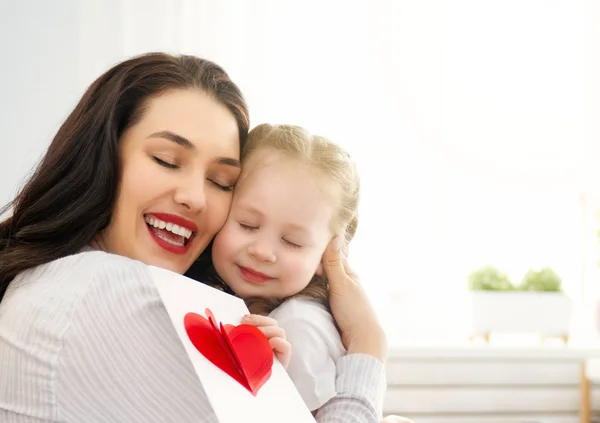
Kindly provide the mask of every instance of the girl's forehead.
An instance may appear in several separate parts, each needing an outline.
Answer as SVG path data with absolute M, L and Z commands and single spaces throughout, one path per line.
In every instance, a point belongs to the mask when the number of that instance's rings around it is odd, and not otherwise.
M 305 202 L 309 208 L 324 206 L 334 213 L 339 206 L 340 190 L 329 178 L 324 178 L 322 172 L 304 162 L 280 160 L 258 161 L 243 169 L 242 176 L 235 187 L 234 202 L 243 202 L 252 201 L 258 206 L 282 201 L 282 206 L 298 207 Z
M 287 167 L 292 167 L 300 170 L 301 164 L 299 160 L 295 160 L 289 156 L 270 148 L 255 150 L 242 161 L 242 171 L 237 184 L 238 188 L 249 181 L 254 180 L 264 173 L 273 173 L 282 172 Z
M 289 189 L 284 191 L 291 198 L 298 189 L 292 181 L 313 188 L 318 192 L 319 201 L 325 203 L 334 210 L 338 209 L 341 198 L 341 188 L 326 171 L 317 167 L 306 160 L 294 157 L 286 152 L 279 151 L 271 147 L 257 149 L 244 158 L 241 176 L 237 184 L 236 190 L 239 191 L 251 184 L 258 192 L 260 188 L 269 189 L 264 185 L 273 185 L 277 183 L 286 182 L 290 183 Z
M 243 159 L 243 166 L 247 166 L 250 167 L 258 165 L 265 165 L 271 163 L 277 162 L 282 160 L 293 161 L 299 162 L 299 160 L 294 160 L 290 155 L 283 152 L 270 147 L 265 147 L 263 148 L 258 148 L 247 155 Z

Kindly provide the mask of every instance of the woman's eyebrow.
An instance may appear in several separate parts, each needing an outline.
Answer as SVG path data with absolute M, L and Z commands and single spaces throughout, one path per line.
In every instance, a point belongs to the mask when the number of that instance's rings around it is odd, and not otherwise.
M 146 138 L 160 138 L 164 139 L 169 140 L 189 150 L 193 150 L 196 148 L 194 144 L 184 137 L 174 133 L 170 131 L 164 130 L 166 131 L 161 131 L 151 134 Z M 233 158 L 227 157 L 220 157 L 215 160 L 216 164 L 222 165 L 233 166 L 231 167 L 241 168 L 241 164 L 239 160 Z
M 218 157 L 215 162 L 220 165 L 225 165 L 234 167 L 239 168 L 241 168 L 241 164 L 239 160 L 233 158 L 227 157 Z
M 169 140 L 189 150 L 195 149 L 194 144 L 187 139 L 181 136 L 170 131 L 166 131 L 155 132 L 146 138 L 161 138 Z

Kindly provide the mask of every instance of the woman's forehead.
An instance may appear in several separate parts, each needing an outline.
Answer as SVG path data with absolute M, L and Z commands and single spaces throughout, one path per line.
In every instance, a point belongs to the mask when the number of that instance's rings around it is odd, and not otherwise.
M 140 121 L 135 126 L 140 135 L 146 134 L 146 136 L 156 133 L 171 133 L 191 143 L 193 147 L 200 149 L 210 148 L 215 150 L 215 155 L 228 156 L 239 158 L 239 132 L 237 122 L 232 113 L 223 105 L 200 90 L 196 89 L 186 89 L 184 90 L 170 90 L 157 97 L 150 99 L 145 108 L 145 112 Z

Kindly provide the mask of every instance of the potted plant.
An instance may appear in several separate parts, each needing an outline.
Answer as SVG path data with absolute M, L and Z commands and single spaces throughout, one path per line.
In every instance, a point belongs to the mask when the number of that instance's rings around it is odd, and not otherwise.
M 532 333 L 540 335 L 542 338 L 559 337 L 568 342 L 571 311 L 571 301 L 561 290 L 562 279 L 551 268 L 544 268 L 538 271 L 531 269 L 527 272 L 520 284 L 516 286 L 512 284 L 506 275 L 492 266 L 486 266 L 468 275 L 469 285 L 472 295 L 472 337 L 482 336 L 488 343 L 490 333 Z
M 510 291 L 514 290 L 514 287 L 506 275 L 494 267 L 488 265 L 471 273 L 468 278 L 471 291 Z

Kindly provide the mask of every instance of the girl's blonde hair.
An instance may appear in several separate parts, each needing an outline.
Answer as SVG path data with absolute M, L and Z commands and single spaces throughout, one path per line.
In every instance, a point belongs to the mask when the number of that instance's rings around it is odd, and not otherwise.
M 342 247 L 346 253 L 349 244 L 355 234 L 358 223 L 358 208 L 360 189 L 360 182 L 357 169 L 349 154 L 338 145 L 324 137 L 313 135 L 301 127 L 290 125 L 279 125 L 261 124 L 250 131 L 246 145 L 242 153 L 242 164 L 258 151 L 266 149 L 278 152 L 289 158 L 314 169 L 319 183 L 332 198 L 333 216 L 331 224 L 331 229 L 342 243 Z M 324 277 L 315 275 L 306 288 L 294 296 L 311 297 L 327 304 L 328 292 L 327 282 Z M 267 314 L 290 297 L 276 300 L 251 299 L 245 300 L 253 313 Z

